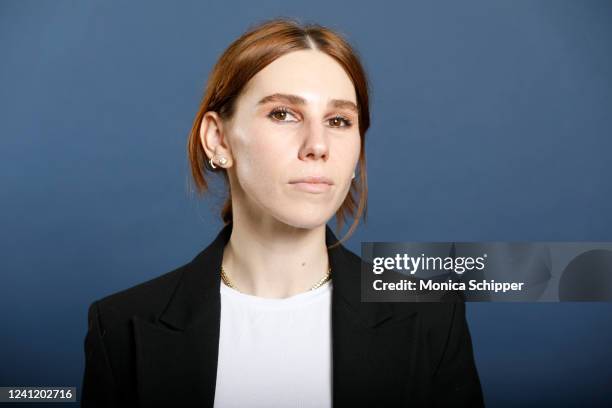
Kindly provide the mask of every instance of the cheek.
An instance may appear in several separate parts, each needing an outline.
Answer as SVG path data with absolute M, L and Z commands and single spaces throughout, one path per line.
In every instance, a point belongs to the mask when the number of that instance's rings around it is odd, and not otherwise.
M 352 172 L 355 171 L 358 163 L 361 147 L 361 140 L 359 134 L 351 135 L 350 139 L 347 139 L 341 147 L 342 151 L 346 153 L 346 171 L 348 171 L 348 174 L 352 175 Z
M 236 160 L 236 172 L 240 183 L 243 189 L 251 194 L 259 195 L 272 193 L 276 184 L 276 179 L 282 172 L 282 163 L 280 162 L 283 156 L 280 154 L 278 146 L 268 141 L 264 132 L 253 131 L 247 132 L 241 132 L 235 143 L 234 149 Z
M 358 133 L 351 141 L 344 146 L 345 151 L 349 160 L 346 161 L 346 168 L 342 169 L 347 173 L 348 177 L 346 188 L 347 194 L 350 187 L 353 180 L 352 175 L 354 171 L 357 179 L 357 174 L 359 161 L 359 157 L 361 149 L 361 139 Z

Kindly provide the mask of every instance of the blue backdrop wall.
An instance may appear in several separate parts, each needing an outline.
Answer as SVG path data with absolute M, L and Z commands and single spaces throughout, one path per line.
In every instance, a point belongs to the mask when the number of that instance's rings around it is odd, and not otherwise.
M 189 193 L 186 140 L 209 70 L 225 47 L 252 24 L 275 16 L 290 16 L 327 25 L 344 33 L 360 52 L 370 76 L 372 88 L 372 126 L 366 139 L 370 189 L 368 218 L 347 245 L 359 254 L 361 241 L 531 240 L 612 241 L 612 52 L 612 3 L 603 1 L 508 1 L 420 2 L 280 1 L 173 2 L 11 1 L 0 1 L 0 173 L 1 189 L 0 385 L 80 385 L 84 362 L 83 347 L 87 307 L 93 300 L 166 272 L 192 259 L 216 234 L 221 225 L 217 215 L 220 199 L 204 201 Z M 532 304 L 473 304 L 468 304 L 468 317 L 486 400 L 490 406 L 612 404 L 612 303 Z

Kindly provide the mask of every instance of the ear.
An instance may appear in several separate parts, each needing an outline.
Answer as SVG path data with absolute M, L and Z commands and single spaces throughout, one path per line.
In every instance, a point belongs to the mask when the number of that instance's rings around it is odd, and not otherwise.
M 230 147 L 224 132 L 224 124 L 217 112 L 209 111 L 205 113 L 200 126 L 200 141 L 204 151 L 208 159 L 212 158 L 215 165 L 225 168 L 231 167 L 233 163 Z M 226 159 L 225 164 L 221 165 L 219 161 L 222 157 Z

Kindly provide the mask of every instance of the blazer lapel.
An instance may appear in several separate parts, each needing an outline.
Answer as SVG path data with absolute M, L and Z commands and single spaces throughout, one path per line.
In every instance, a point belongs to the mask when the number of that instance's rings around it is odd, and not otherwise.
M 166 308 L 155 323 L 146 322 L 135 316 L 133 320 L 136 344 L 136 370 L 139 400 L 143 406 L 176 406 L 178 401 L 189 401 L 192 406 L 213 406 L 216 381 L 218 346 L 220 327 L 220 274 L 215 271 L 220 271 L 223 250 L 231 234 L 231 224 L 224 227 L 212 243 L 185 266 L 179 283 Z
M 416 311 L 410 309 L 401 313 L 395 311 L 392 303 L 372 302 L 361 302 L 361 281 L 366 277 L 361 272 L 362 264 L 361 259 L 341 246 L 328 251 L 332 267 L 332 343 L 333 375 L 333 407 L 354 406 L 398 406 L 403 400 L 408 401 L 408 391 L 410 380 L 409 368 L 415 364 L 409 364 L 409 353 L 415 319 Z M 327 232 L 327 243 L 336 242 L 336 238 L 328 227 Z
M 213 242 L 190 262 L 183 267 L 182 276 L 166 308 L 154 323 L 137 316 L 132 317 L 136 347 L 136 371 L 139 401 L 144 406 L 171 406 L 188 399 L 191 405 L 213 406 L 216 381 L 220 324 L 220 271 L 223 250 L 231 235 L 232 223 L 223 227 Z M 340 245 L 328 251 L 332 272 L 332 332 L 333 406 L 364 405 L 380 405 L 382 396 L 406 388 L 408 377 L 406 356 L 388 351 L 406 349 L 410 338 L 410 325 L 397 323 L 411 318 L 412 314 L 403 317 L 394 315 L 392 305 L 388 303 L 368 303 L 360 301 L 360 259 Z M 328 247 L 337 240 L 330 228 L 326 225 L 326 243 Z M 397 402 L 397 395 L 389 397 Z

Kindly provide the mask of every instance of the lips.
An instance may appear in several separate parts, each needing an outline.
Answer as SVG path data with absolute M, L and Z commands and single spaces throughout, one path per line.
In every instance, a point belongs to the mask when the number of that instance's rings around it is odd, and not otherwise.
M 289 184 L 300 190 L 304 192 L 311 193 L 319 194 L 323 193 L 328 192 L 333 184 L 332 180 L 326 177 L 322 176 L 309 176 L 295 179 L 290 181 Z
M 333 185 L 333 184 L 332 180 L 326 177 L 322 176 L 309 176 L 305 177 L 296 179 L 290 181 L 290 184 L 304 183 L 313 184 L 322 184 Z

